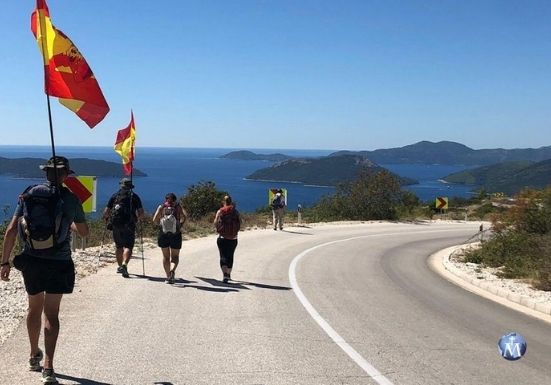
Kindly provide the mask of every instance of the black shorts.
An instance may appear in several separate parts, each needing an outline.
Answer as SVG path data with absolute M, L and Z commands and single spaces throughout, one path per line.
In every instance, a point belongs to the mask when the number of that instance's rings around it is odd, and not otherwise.
M 135 242 L 135 227 L 131 226 L 129 227 L 124 227 L 120 228 L 114 227 L 113 230 L 113 239 L 117 248 L 124 248 L 133 249 Z
M 167 233 L 159 232 L 158 239 L 158 246 L 162 248 L 181 249 L 182 245 L 182 234 L 181 232 L 173 233 Z
M 75 267 L 72 260 L 51 260 L 29 256 L 25 268 L 22 273 L 26 290 L 29 295 L 34 295 L 43 292 L 50 294 L 67 294 L 73 292 L 75 281 Z

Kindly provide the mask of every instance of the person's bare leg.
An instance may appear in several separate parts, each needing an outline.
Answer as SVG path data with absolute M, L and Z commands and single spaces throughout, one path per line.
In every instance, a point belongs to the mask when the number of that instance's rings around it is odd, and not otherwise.
M 163 256 L 163 267 L 167 278 L 169 278 L 170 274 L 170 269 L 171 265 L 170 260 L 170 249 L 168 248 L 161 248 Z
M 123 248 L 116 248 L 116 253 L 115 251 L 116 259 L 119 267 L 120 266 L 123 264 Z
M 53 368 L 53 362 L 55 350 L 59 332 L 59 314 L 60 304 L 63 294 L 46 294 L 44 302 L 44 332 L 45 354 L 44 368 L 47 369 Z
M 170 267 L 170 271 L 175 272 L 176 269 L 179 263 L 179 257 L 180 249 L 172 249 L 171 247 L 170 252 L 170 260 L 171 262 Z
M 41 322 L 42 314 L 44 306 L 44 292 L 34 295 L 28 295 L 28 310 L 26 322 L 30 345 L 31 350 L 30 357 L 34 356 L 38 353 L 39 349 L 38 345 L 39 341 L 41 326 Z
M 132 256 L 132 251 L 134 251 L 130 248 L 124 248 L 123 255 L 123 264 L 128 265 L 129 261 L 130 260 Z

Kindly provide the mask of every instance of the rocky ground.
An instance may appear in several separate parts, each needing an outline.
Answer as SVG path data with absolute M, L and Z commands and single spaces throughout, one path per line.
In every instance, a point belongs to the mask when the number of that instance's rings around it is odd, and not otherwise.
M 463 250 L 459 250 L 451 255 L 449 259 L 444 261 L 445 267 L 452 271 L 458 271 L 463 278 L 467 277 L 473 279 L 486 282 L 492 286 L 502 289 L 512 294 L 516 294 L 530 299 L 536 303 L 548 304 L 551 305 L 551 292 L 538 290 L 534 289 L 529 282 L 525 280 L 500 278 L 498 275 L 501 269 L 497 268 L 482 268 L 479 264 L 463 262 Z M 470 246 L 477 247 L 477 243 Z

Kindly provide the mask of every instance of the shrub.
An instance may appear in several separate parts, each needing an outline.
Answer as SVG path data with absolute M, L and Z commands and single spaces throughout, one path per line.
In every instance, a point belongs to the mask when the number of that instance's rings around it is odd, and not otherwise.
M 213 215 L 220 207 L 222 199 L 227 193 L 223 191 L 217 190 L 215 183 L 211 181 L 202 181 L 195 185 L 188 186 L 188 192 L 180 199 L 183 206 L 190 217 L 195 220 L 198 220 L 208 215 Z

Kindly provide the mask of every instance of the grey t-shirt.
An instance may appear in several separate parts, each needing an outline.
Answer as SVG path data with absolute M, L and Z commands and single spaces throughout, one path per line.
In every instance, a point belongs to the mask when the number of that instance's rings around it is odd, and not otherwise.
M 73 222 L 78 223 L 85 223 L 85 215 L 80 201 L 76 195 L 66 188 L 61 188 L 61 198 L 63 202 L 62 207 L 62 218 L 60 228 L 60 232 L 67 233 L 66 239 L 56 248 L 53 250 L 33 250 L 27 242 L 23 242 L 24 252 L 26 254 L 40 258 L 60 260 L 67 260 L 71 259 L 71 247 L 70 243 L 71 239 L 71 234 L 70 227 Z M 15 210 L 14 216 L 19 217 L 23 216 L 23 207 L 20 201 Z

